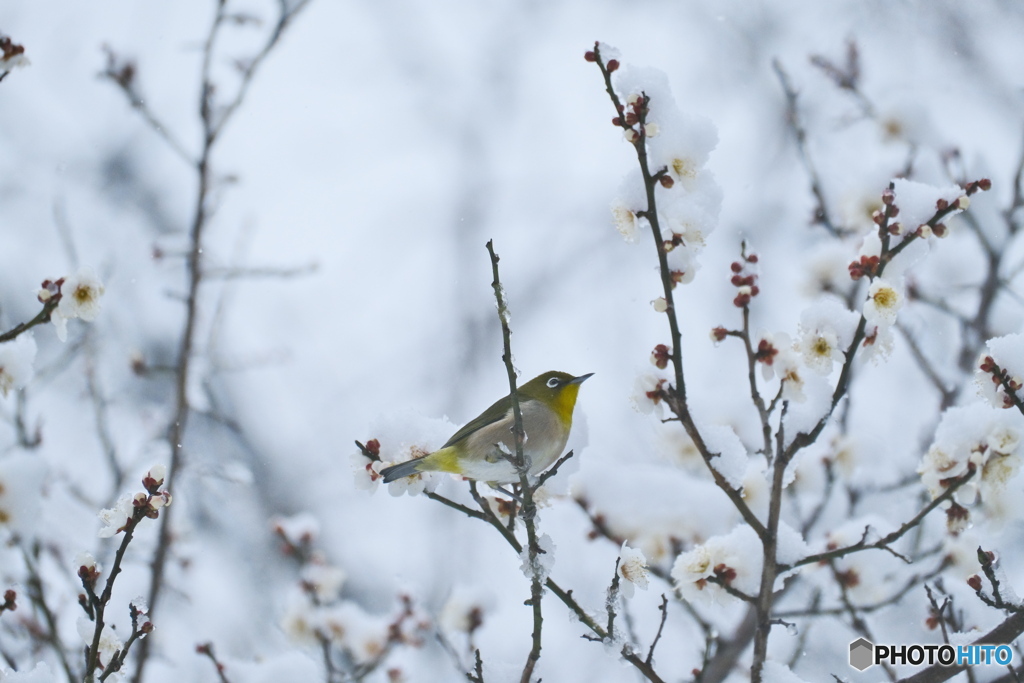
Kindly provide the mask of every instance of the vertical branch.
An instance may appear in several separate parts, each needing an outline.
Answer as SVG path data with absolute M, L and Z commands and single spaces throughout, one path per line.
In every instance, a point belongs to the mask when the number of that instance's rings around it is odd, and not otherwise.
M 104 75 L 118 85 L 147 123 L 195 170 L 197 191 L 192 214 L 186 258 L 187 290 L 184 298 L 186 311 L 179 343 L 175 371 L 174 410 L 166 432 L 166 438 L 171 454 L 167 475 L 168 488 L 173 486 L 184 461 L 183 448 L 191 408 L 188 397 L 189 387 L 192 383 L 192 359 L 197 341 L 199 318 L 199 299 L 204 277 L 202 258 L 205 233 L 210 221 L 212 210 L 210 199 L 215 183 L 211 160 L 215 146 L 226 126 L 243 103 L 256 73 L 294 18 L 308 5 L 310 0 L 300 0 L 290 5 L 283 1 L 279 3 L 279 15 L 262 47 L 243 69 L 240 82 L 231 98 L 223 105 L 215 100 L 216 86 L 212 71 L 220 31 L 228 24 L 227 0 L 216 0 L 215 15 L 203 43 L 198 109 L 202 132 L 201 153 L 194 159 L 146 106 L 136 90 L 134 64 L 118 66 L 113 53 L 109 51 L 108 67 Z M 171 515 L 166 513 L 160 522 L 158 539 L 152 562 L 148 602 L 151 610 L 157 609 L 162 590 L 171 541 Z M 150 651 L 151 638 L 146 638 L 140 644 L 134 683 L 141 683 Z
M 765 531 L 762 523 L 749 507 L 740 492 L 729 484 L 711 462 L 718 454 L 710 452 L 691 415 L 688 407 L 681 346 L 681 335 L 673 293 L 675 282 L 668 258 L 657 208 L 655 190 L 668 170 L 661 169 L 652 174 L 648 162 L 645 127 L 649 97 L 644 93 L 635 104 L 630 105 L 630 116 L 635 116 L 637 122 L 634 126 L 629 123 L 625 107 L 616 93 L 610 76 L 618 67 L 618 61 L 613 59 L 606 62 L 600 51 L 600 43 L 595 43 L 593 51 L 586 54 L 585 58 L 596 63 L 601 72 L 607 92 L 619 115 L 612 121 L 624 130 L 635 149 L 645 188 L 646 209 L 636 214 L 647 219 L 651 227 L 657 253 L 672 347 L 670 356 L 674 373 L 674 386 L 662 392 L 662 397 L 678 418 L 703 459 L 716 484 L 729 498 L 746 523 L 762 537 Z
M 543 617 L 542 610 L 543 577 L 539 562 L 539 555 L 544 552 L 539 546 L 536 528 L 536 507 L 533 496 L 534 488 L 528 477 L 530 466 L 523 449 L 525 435 L 511 351 L 508 309 L 499 277 L 498 263 L 500 259 L 493 249 L 493 239 L 485 244 L 491 259 L 493 279 L 492 286 L 494 291 L 503 337 L 503 359 L 508 377 L 514 422 L 513 430 L 515 443 L 514 463 L 519 475 L 522 492 L 522 516 L 527 532 L 527 550 L 531 572 L 531 596 L 530 600 L 533 616 L 532 646 L 522 673 L 521 683 L 528 683 L 541 654 Z

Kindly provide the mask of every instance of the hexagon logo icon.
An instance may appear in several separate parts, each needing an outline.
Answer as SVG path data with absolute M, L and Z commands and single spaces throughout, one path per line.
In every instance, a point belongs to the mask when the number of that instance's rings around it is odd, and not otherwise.
M 849 658 L 850 665 L 860 671 L 864 671 L 874 664 L 874 645 L 869 641 L 862 637 L 850 643 Z

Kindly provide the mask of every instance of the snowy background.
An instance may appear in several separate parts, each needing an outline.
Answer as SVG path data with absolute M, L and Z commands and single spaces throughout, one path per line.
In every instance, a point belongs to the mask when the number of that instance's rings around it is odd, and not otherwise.
M 203 292 L 185 464 L 174 491 L 176 539 L 146 680 L 214 681 L 216 674 L 194 645 L 213 641 L 232 682 L 322 680 L 318 649 L 285 633 L 299 572 L 273 536 L 271 518 L 307 514 L 320 526 L 316 547 L 347 576 L 340 595 L 351 607 L 352 642 L 371 639 L 407 593 L 423 616 L 438 620 L 452 598 L 485 607 L 477 638 L 489 682 L 516 679 L 529 646 L 528 586 L 515 555 L 490 528 L 421 497 L 373 496 L 353 486 L 353 441 L 378 438 L 386 449 L 421 438 L 436 444 L 506 391 L 485 241 L 493 238 L 511 304 L 515 361 L 524 381 L 549 369 L 596 374 L 581 389 L 572 441 L 578 456 L 553 483 L 555 492 L 579 491 L 652 558 L 666 537 L 692 544 L 731 530 L 739 517 L 682 447 L 679 427 L 636 411 L 630 396 L 655 344 L 668 342 L 664 320 L 649 305 L 661 292 L 650 236 L 627 245 L 613 227 L 609 207 L 636 158 L 618 129 L 597 68 L 582 58 L 596 38 L 621 49 L 623 62 L 664 70 L 681 109 L 713 120 L 720 140 L 709 162 L 724 196 L 718 227 L 708 240 L 696 281 L 677 289 L 691 401 L 707 421 L 732 425 L 751 452 L 757 443 L 739 344 L 713 345 L 710 328 L 739 325 L 728 271 L 744 238 L 760 256 L 760 294 L 753 309 L 753 327 L 794 334 L 830 238 L 810 221 L 815 203 L 786 120 L 785 98 L 771 63 L 776 58 L 793 81 L 830 211 L 846 226 L 870 223 L 865 210 L 915 151 L 915 179 L 947 187 L 939 153 L 957 147 L 969 178 L 992 177 L 994 190 L 973 203 L 987 217 L 1009 204 L 1024 124 L 1024 9 L 1012 2 L 434 2 L 312 0 L 268 59 L 212 160 L 217 173 L 237 179 L 222 186 L 202 254 L 210 279 Z M 19 503 L 37 512 L 11 531 L 51 546 L 42 567 L 65 640 L 77 654 L 75 552 L 102 553 L 95 515 L 169 453 L 162 439 L 171 413 L 171 379 L 158 368 L 174 365 L 183 312 L 184 263 L 196 176 L 100 74 L 105 46 L 138 63 L 138 86 L 147 104 L 190 150 L 199 151 L 197 71 L 214 3 L 44 2 L 3 6 L 0 30 L 25 46 L 31 64 L 0 82 L 0 313 L 4 330 L 35 315 L 38 283 L 91 265 L 106 283 L 102 314 L 92 326 L 73 321 L 66 345 L 46 326 L 36 328 L 36 377 L 23 395 L 2 400 L 0 473 L 43 463 L 45 479 Z M 847 429 L 860 446 L 849 480 L 863 486 L 891 484 L 912 475 L 933 436 L 940 399 L 899 336 L 888 363 L 859 365 Z M 556 546 L 553 576 L 590 610 L 601 612 L 619 548 L 605 539 L 587 540 L 592 525 L 571 498 L 555 498 L 540 519 Z M 546 680 L 636 680 L 614 649 L 580 639 L 584 629 L 549 595 L 539 673 Z M 953 300 L 979 279 L 977 253 L 956 234 L 934 246 L 917 282 L 937 298 Z M 812 681 L 834 673 L 860 681 L 846 663 L 846 644 L 857 636 L 840 618 L 820 618 L 793 670 Z M 677 681 L 699 665 L 704 639 L 674 600 L 656 659 L 661 674 Z M 396 666 L 409 681 L 465 680 L 429 634 L 422 648 L 397 647 L 375 678 Z M 850 39 L 860 47 L 863 90 L 878 108 L 878 121 L 859 117 L 857 103 L 808 60 L 821 54 L 841 65 Z M 971 383 L 949 358 L 957 329 L 909 309 L 907 322 L 949 383 Z M 880 640 L 920 640 L 928 607 L 920 587 L 904 607 L 873 614 Z M 1014 503 L 984 539 L 1022 586 L 1021 526 Z M 133 544 L 111 610 L 146 590 L 155 523 Z M 653 638 L 667 584 L 655 579 L 629 603 L 640 645 Z M 31 611 L 27 600 L 0 620 L 0 646 L 24 667 L 52 656 L 19 651 L 17 618 Z M 264 26 L 228 29 L 217 73 L 230 84 L 228 57 L 250 55 Z M 946 579 L 961 590 L 968 625 L 988 629 L 999 620 L 962 585 L 967 574 Z M 995 306 L 993 335 L 1020 332 L 1021 305 L 1008 295 Z M 916 483 L 892 506 L 874 510 L 894 527 L 920 507 Z M 24 581 L 20 549 L 12 544 L 0 556 L 4 586 Z M 108 444 L 132 477 L 115 492 L 105 458 Z M 38 448 L 19 447 L 15 425 L 18 412 L 43 438 Z M 726 634 L 743 612 L 736 604 L 707 611 Z M 797 636 L 774 632 L 772 653 L 788 662 Z M 287 270 L 286 276 L 223 278 L 239 267 Z M 269 20 L 275 5 L 252 2 L 243 8 Z M 466 485 L 448 480 L 438 491 L 458 498 Z M 839 529 L 846 515 L 837 507 L 825 531 Z M 879 121 L 899 121 L 899 135 L 887 137 Z M 143 358 L 151 373 L 133 373 L 132 358 Z M 970 385 L 958 402 L 980 402 Z M 671 567 L 672 550 L 662 547 L 661 567 Z

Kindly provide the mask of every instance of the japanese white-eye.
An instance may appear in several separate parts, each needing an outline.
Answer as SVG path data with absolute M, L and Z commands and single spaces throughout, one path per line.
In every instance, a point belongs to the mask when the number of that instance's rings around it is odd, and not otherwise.
M 509 456 L 515 453 L 514 418 L 510 397 L 506 396 L 494 403 L 482 413 L 459 430 L 436 452 L 380 470 L 385 483 L 421 472 L 437 471 L 457 474 L 467 478 L 490 483 L 505 484 L 519 482 L 519 476 Z M 566 372 L 548 371 L 517 388 L 525 436 L 523 451 L 529 465 L 529 475 L 536 475 L 554 463 L 565 447 L 572 423 L 573 412 L 581 383 L 594 373 L 574 377 Z

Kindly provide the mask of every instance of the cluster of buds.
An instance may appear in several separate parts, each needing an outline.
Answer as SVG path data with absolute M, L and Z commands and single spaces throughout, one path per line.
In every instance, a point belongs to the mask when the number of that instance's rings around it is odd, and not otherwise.
M 882 198 L 883 208 L 873 211 L 872 218 L 873 222 L 879 226 L 880 232 L 887 232 L 891 235 L 897 236 L 903 234 L 904 230 L 902 224 L 898 222 L 890 222 L 890 220 L 896 218 L 899 214 L 900 210 L 898 206 L 895 202 L 895 194 L 892 185 L 883 191 Z
M 987 178 L 983 178 L 976 181 L 969 182 L 962 186 L 969 197 L 979 191 L 987 191 L 991 189 L 991 181 Z
M 139 492 L 134 498 L 133 505 L 142 516 L 155 519 L 159 516 L 159 509 L 169 506 L 172 499 L 171 494 L 165 490 L 161 490 L 165 480 L 165 466 L 159 465 L 152 468 L 141 481 L 146 493 Z
M 55 280 L 46 279 L 41 283 L 41 287 L 37 294 L 37 300 L 44 305 L 52 301 L 59 302 L 61 295 L 61 288 L 66 278 L 60 278 Z
M 633 93 L 626 98 L 626 106 L 616 102 L 616 106 L 619 116 L 613 117 L 612 122 L 614 126 L 623 128 L 626 140 L 632 144 L 639 144 L 644 137 L 654 137 L 658 131 L 656 124 L 645 122 L 648 111 L 649 98 L 645 95 Z M 664 174 L 659 178 L 662 185 L 667 188 L 672 186 L 674 180 L 670 177 Z M 634 126 L 640 124 L 639 129 Z
M 859 260 L 851 262 L 848 267 L 851 279 L 856 281 L 864 277 L 873 278 L 879 270 L 880 260 L 879 256 L 861 256 Z
M 997 387 L 997 394 L 1001 393 L 1002 407 L 1006 409 L 1014 407 L 1017 392 L 1024 386 L 1024 381 L 1018 377 L 1011 377 L 1008 372 L 999 366 L 991 355 L 986 355 L 982 359 L 978 370 L 989 375 L 991 380 Z M 1000 391 L 1005 389 L 1005 393 Z
M 750 304 L 751 299 L 759 294 L 759 288 L 756 283 L 758 275 L 753 269 L 758 260 L 757 254 L 743 254 L 742 261 L 735 261 L 730 266 L 732 273 L 731 282 L 737 289 L 737 294 L 733 301 L 734 305 L 739 308 L 745 307 Z
M 4 611 L 13 611 L 17 609 L 16 600 L 17 595 L 15 590 L 11 589 L 7 589 L 4 594 L 4 599 L 3 603 L 0 603 L 0 614 Z
M 996 557 L 993 551 L 985 551 L 980 546 L 977 550 L 977 555 L 979 563 L 986 574 L 990 576 L 996 561 Z M 976 593 L 980 593 L 983 587 L 982 578 L 976 574 L 967 579 L 968 584 Z
M 378 480 L 381 476 L 375 467 L 375 464 L 380 462 L 380 442 L 376 439 L 370 439 L 361 448 L 362 454 L 367 458 L 367 462 L 365 468 L 371 482 Z
M 599 50 L 599 44 L 595 42 L 595 46 L 593 50 L 586 51 L 584 57 L 587 62 L 598 62 L 600 57 Z M 620 66 L 619 61 L 615 59 L 610 59 L 605 66 L 605 69 L 610 73 L 616 71 Z

